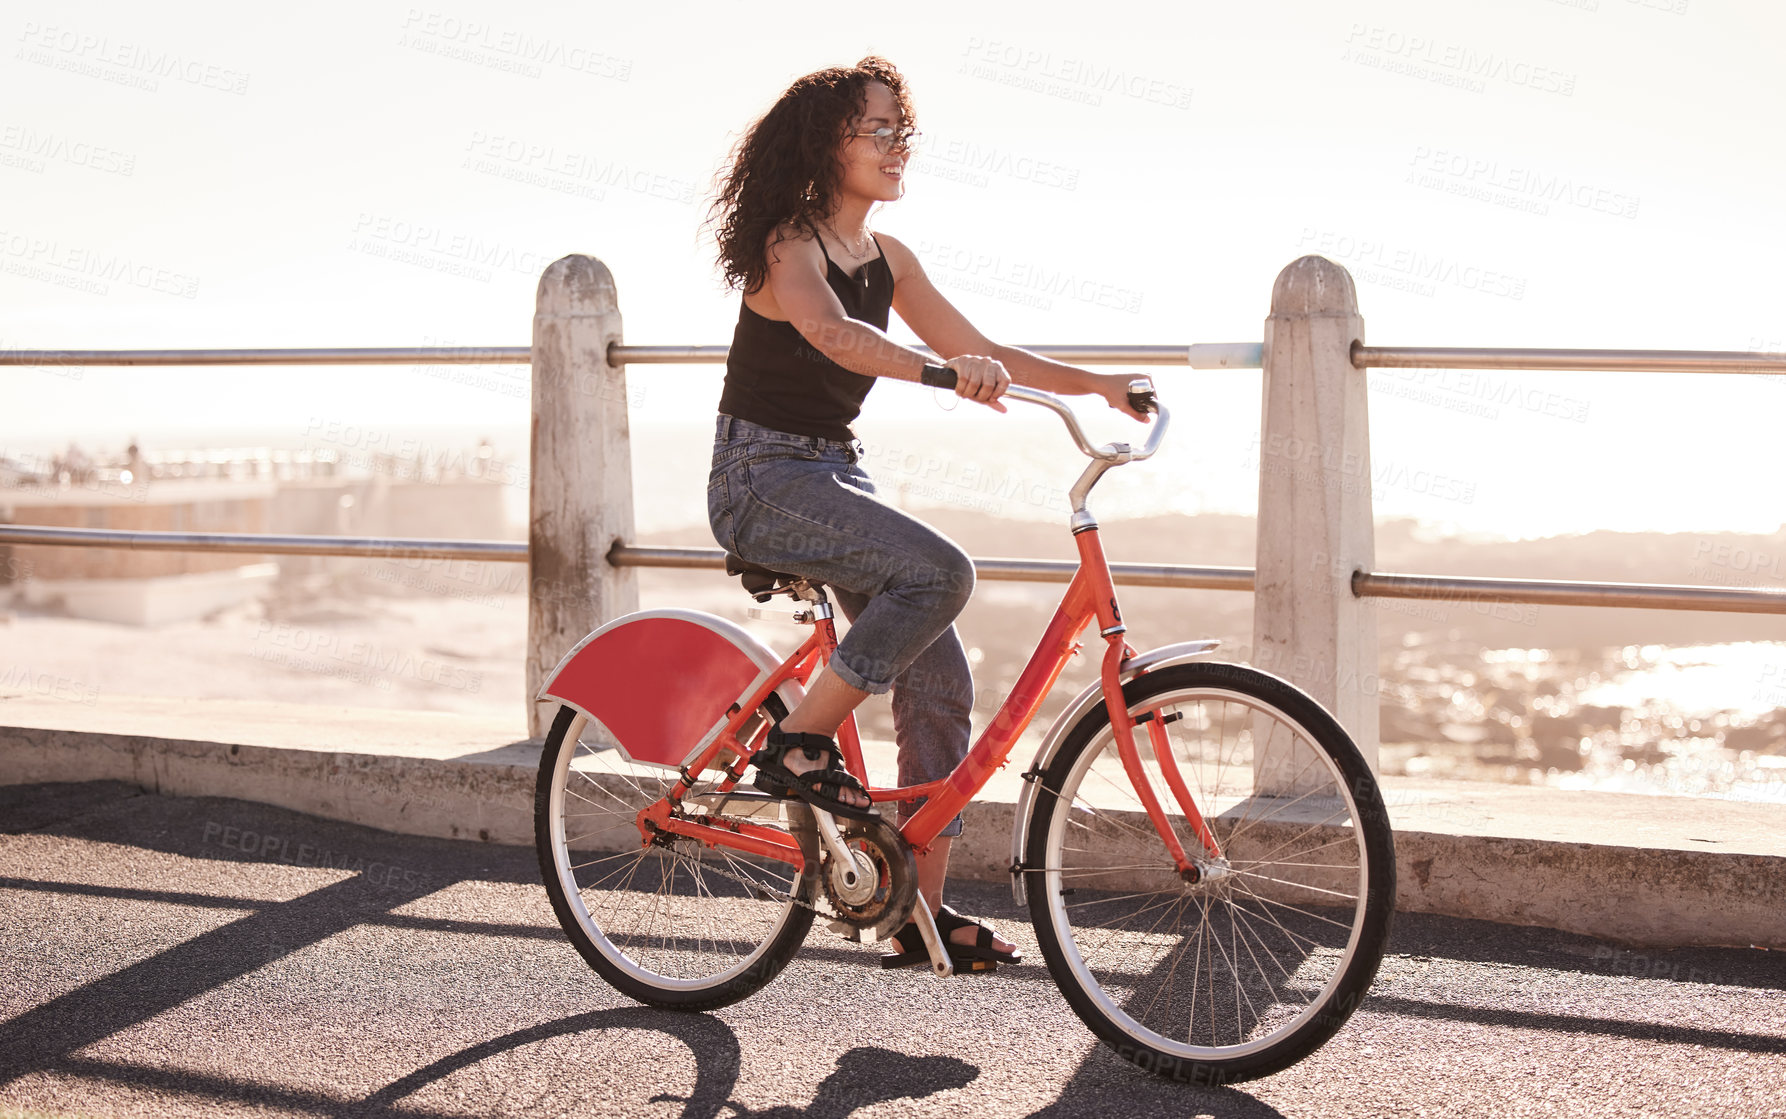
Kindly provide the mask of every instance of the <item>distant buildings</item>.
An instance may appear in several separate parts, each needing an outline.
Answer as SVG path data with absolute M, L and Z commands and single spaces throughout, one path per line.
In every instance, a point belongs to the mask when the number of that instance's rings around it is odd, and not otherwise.
M 476 539 L 525 538 L 509 526 L 502 499 L 506 485 L 526 485 L 526 472 L 497 457 L 487 440 L 475 448 L 438 451 L 413 445 L 354 457 L 332 447 L 313 449 L 238 448 L 144 452 L 133 442 L 122 456 L 98 461 L 72 444 L 64 454 L 0 456 L 0 523 L 139 531 Z M 0 543 L 0 603 L 61 607 L 74 616 L 144 626 L 194 617 L 268 593 L 279 580 L 362 576 L 394 594 L 404 587 L 447 594 L 460 584 L 490 590 L 514 581 L 510 564 L 456 564 L 224 552 Z

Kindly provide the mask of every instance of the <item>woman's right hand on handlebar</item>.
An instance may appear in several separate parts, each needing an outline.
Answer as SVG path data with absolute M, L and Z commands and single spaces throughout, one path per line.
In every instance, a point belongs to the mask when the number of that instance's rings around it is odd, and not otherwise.
M 1150 414 L 1138 411 L 1128 397 L 1128 386 L 1134 375 L 1125 373 L 1100 375 L 1097 391 L 1099 395 L 1105 398 L 1108 404 L 1131 418 L 1144 423 L 1152 423 L 1152 418 Z
M 1008 411 L 1007 407 L 998 399 L 1012 383 L 1010 375 L 1001 362 L 986 356 L 962 355 L 943 363 L 957 375 L 956 391 L 958 395 L 984 404 L 1001 413 Z

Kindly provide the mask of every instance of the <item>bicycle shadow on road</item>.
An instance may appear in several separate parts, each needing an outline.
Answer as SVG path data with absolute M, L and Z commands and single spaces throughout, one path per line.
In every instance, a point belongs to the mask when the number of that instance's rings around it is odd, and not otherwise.
M 947 1056 L 912 1056 L 893 1050 L 870 1046 L 852 1049 L 839 1056 L 834 1069 L 820 1084 L 812 1101 L 807 1106 L 779 1105 L 757 1111 L 730 1099 L 723 1102 L 738 1119 L 843 1119 L 863 1108 L 892 1101 L 921 1099 L 940 1092 L 961 1089 L 978 1077 L 981 1070 L 965 1061 Z M 684 1100 L 684 1096 L 658 1095 L 651 1102 Z M 691 1099 L 684 1116 L 711 1113 L 695 1110 Z
M 843 1119 L 865 1107 L 898 1100 L 913 1100 L 967 1086 L 981 1070 L 957 1058 L 938 1056 L 915 1057 L 878 1047 L 862 1047 L 843 1053 L 808 1105 L 781 1104 L 757 1111 L 731 1097 L 741 1076 L 741 1049 L 734 1032 L 717 1017 L 633 1007 L 579 1014 L 493 1038 L 440 1059 L 405 1076 L 358 1103 L 335 1112 L 342 1119 L 392 1114 L 413 1115 L 432 1087 L 448 1089 L 447 1081 L 484 1065 L 485 1077 L 475 1098 L 493 1114 L 542 1115 L 575 1114 L 588 1103 L 587 1085 L 575 1076 L 554 1077 L 542 1087 L 530 1087 L 531 1076 L 505 1075 L 501 1059 L 528 1047 L 558 1042 L 549 1063 L 568 1072 L 591 1065 L 611 1040 L 606 1035 L 621 1031 L 658 1031 L 678 1039 L 694 1058 L 695 1082 L 689 1095 L 659 1092 L 645 1103 L 682 1102 L 684 1119 L 716 1119 L 723 1111 L 738 1119 Z M 537 1051 L 531 1064 L 545 1063 Z
M 685 1102 L 683 1115 L 692 1119 L 711 1119 L 727 1106 L 741 1069 L 741 1050 L 734 1032 L 716 1017 L 639 1007 L 626 1007 L 578 1014 L 492 1038 L 439 1059 L 399 1079 L 360 1102 L 336 1112 L 343 1119 L 394 1113 L 392 1109 L 436 1084 L 476 1066 L 494 1064 L 496 1059 L 541 1043 L 561 1042 L 555 1057 L 571 1074 L 589 1053 L 577 1051 L 583 1043 L 599 1042 L 606 1033 L 623 1030 L 650 1030 L 668 1034 L 683 1043 L 694 1057 L 695 1083 L 689 1097 L 653 1097 Z M 523 1080 L 514 1080 L 481 1094 L 481 1104 L 492 1108 L 492 1114 L 573 1114 L 589 1101 L 580 1078 L 568 1075 L 530 1093 Z M 417 1114 L 410 1105 L 402 1107 L 401 1115 Z

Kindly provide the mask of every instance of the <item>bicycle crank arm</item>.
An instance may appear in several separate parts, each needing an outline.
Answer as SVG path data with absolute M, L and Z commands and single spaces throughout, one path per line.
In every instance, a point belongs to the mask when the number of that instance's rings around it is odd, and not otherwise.
M 920 896 L 914 908 L 912 918 L 916 922 L 921 937 L 931 957 L 933 970 L 937 976 L 946 978 L 953 976 L 954 970 L 951 958 L 947 951 L 927 902 Z
M 857 882 L 854 858 L 843 841 L 834 817 L 830 812 L 815 808 L 811 812 L 816 822 L 819 835 L 834 860 L 838 863 L 843 885 L 853 888 Z

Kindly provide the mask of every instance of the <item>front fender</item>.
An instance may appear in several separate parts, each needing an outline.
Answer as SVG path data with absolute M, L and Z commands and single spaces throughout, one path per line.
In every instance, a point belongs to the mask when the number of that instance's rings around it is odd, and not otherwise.
M 1079 693 L 1052 725 L 1024 777 L 1015 808 L 1010 862 L 1014 899 L 1020 906 L 1027 902 L 1027 880 L 1022 864 L 1029 823 L 1034 810 L 1037 786 L 1043 774 L 1052 763 L 1067 733 L 1085 713 L 1102 702 L 1102 680 L 1095 680 Z M 1146 671 L 1184 662 L 1213 651 L 1220 645 L 1219 639 L 1199 639 L 1160 647 L 1127 659 L 1119 670 L 1119 683 L 1126 683 Z

